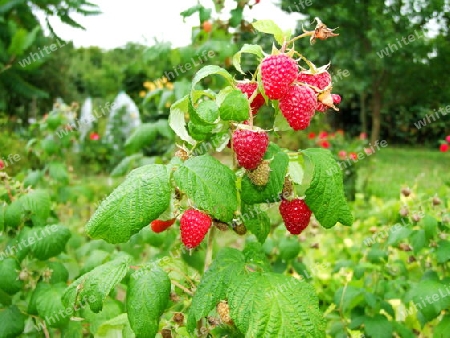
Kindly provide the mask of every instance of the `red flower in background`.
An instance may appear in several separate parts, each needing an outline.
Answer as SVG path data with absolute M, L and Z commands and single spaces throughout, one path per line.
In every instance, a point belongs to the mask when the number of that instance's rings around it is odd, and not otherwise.
M 319 141 L 320 146 L 327 149 L 330 148 L 330 143 L 328 141 L 324 140 L 320 142 Z
M 328 137 L 328 133 L 325 131 L 321 131 L 319 134 L 319 139 L 326 139 Z
M 446 138 L 446 142 L 449 143 L 450 143 L 450 136 L 449 134 Z
M 100 138 L 98 133 L 92 132 L 89 137 L 91 141 L 92 140 L 99 140 L 99 138 Z
M 355 152 L 351 152 L 349 155 L 350 158 L 354 160 L 356 160 L 358 157 L 356 153 Z
M 346 151 L 342 150 L 340 151 L 339 151 L 338 155 L 340 159 L 345 159 L 347 155 Z
M 447 152 L 449 149 L 449 145 L 447 144 L 441 144 L 440 147 L 440 151 L 443 152 Z
M 308 136 L 309 139 L 314 139 L 316 136 L 314 132 L 310 132 Z
M 363 132 L 361 132 L 360 135 L 360 140 L 366 140 L 367 138 L 367 134 Z
M 5 167 L 5 165 L 3 161 L 1 159 L 0 162 L 0 170 L 3 170 Z

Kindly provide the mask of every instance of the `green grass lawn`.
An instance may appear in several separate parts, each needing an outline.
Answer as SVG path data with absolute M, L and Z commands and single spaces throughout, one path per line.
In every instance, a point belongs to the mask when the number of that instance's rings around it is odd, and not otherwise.
M 361 169 L 359 172 L 358 187 L 358 191 L 380 197 L 390 198 L 394 198 L 398 197 L 400 190 L 403 186 L 408 186 L 412 188 L 416 185 L 422 192 L 439 194 L 442 186 L 446 185 L 450 185 L 450 158 L 449 154 L 427 149 L 413 149 L 388 147 L 382 148 L 369 158 L 365 158 L 361 160 Z

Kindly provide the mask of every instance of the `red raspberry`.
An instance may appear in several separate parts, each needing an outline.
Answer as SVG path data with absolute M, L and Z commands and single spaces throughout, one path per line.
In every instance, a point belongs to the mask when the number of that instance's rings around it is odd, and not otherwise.
M 265 131 L 261 131 L 241 129 L 237 129 L 232 136 L 232 140 L 233 148 L 236 154 L 239 165 L 249 170 L 253 170 L 258 166 L 262 159 L 267 149 L 269 142 L 268 136 Z
M 327 87 L 331 84 L 331 75 L 326 71 L 323 72 L 314 74 L 313 74 L 306 72 L 301 72 L 298 74 L 297 81 L 306 83 L 313 86 L 317 87 L 321 90 L 325 89 Z
M 282 200 L 279 207 L 279 211 L 282 217 L 286 227 L 288 231 L 292 234 L 299 234 L 308 226 L 312 212 L 311 211 L 304 201 L 304 200 L 298 198 L 291 201 L 286 200 Z
M 277 55 L 271 55 L 264 58 L 261 64 L 261 77 L 265 92 L 268 98 L 275 100 L 282 98 L 288 89 L 290 85 L 294 82 L 298 75 L 298 67 L 295 60 L 285 54 L 281 54 Z
M 335 105 L 340 103 L 341 102 L 341 98 L 340 95 L 336 94 L 331 94 L 332 98 L 333 98 L 333 102 Z
M 175 218 L 170 220 L 165 221 L 161 220 L 155 220 L 152 222 L 151 223 L 151 228 L 155 233 L 159 233 L 162 232 L 172 225 L 175 221 L 176 220 Z
M 314 114 L 317 103 L 317 99 L 314 91 L 308 87 L 299 85 L 289 86 L 289 89 L 285 96 L 279 101 L 279 108 L 291 127 L 296 131 L 306 129 L 309 125 L 311 119 Z
M 212 220 L 209 216 L 202 212 L 195 209 L 187 209 L 183 214 L 180 220 L 180 227 L 181 239 L 183 243 L 187 248 L 191 249 L 197 247 L 201 243 L 208 231 L 212 224 Z
M 247 98 L 250 98 L 253 94 L 256 89 L 257 91 L 257 86 L 258 86 L 256 82 L 238 82 L 236 85 L 243 93 L 247 95 Z M 258 93 L 251 103 L 250 106 L 251 106 L 252 114 L 255 116 L 258 112 L 259 108 L 263 105 L 264 105 L 265 101 L 264 97 L 259 93 Z

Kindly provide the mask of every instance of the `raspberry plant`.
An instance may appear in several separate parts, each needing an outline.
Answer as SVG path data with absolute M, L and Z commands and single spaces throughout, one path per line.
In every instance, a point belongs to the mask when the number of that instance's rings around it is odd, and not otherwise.
M 256 30 L 273 35 L 280 48 L 274 48 L 268 56 L 259 45 L 245 45 L 233 58 L 234 67 L 243 74 L 240 63 L 242 53 L 255 54 L 261 63 L 249 80 L 238 81 L 222 67 L 209 65 L 204 67 L 193 77 L 190 93 L 171 105 L 169 124 L 181 141 L 177 155 L 167 164 L 149 164 L 133 170 L 119 187 L 103 201 L 86 226 L 88 236 L 112 243 L 125 243 L 144 227 L 180 219 L 180 237 L 186 250 L 194 254 L 205 251 L 204 273 L 197 286 L 194 279 L 177 270 L 180 264 L 172 257 L 168 259 L 155 257 L 143 266 L 131 266 L 133 258 L 127 254 L 120 255 L 114 260 L 99 266 L 80 277 L 66 289 L 62 299 L 65 306 L 71 306 L 85 299 L 93 299 L 89 304 L 90 310 L 99 313 L 109 293 L 123 280 L 128 285 L 126 300 L 128 321 L 137 337 L 154 337 L 160 329 L 160 318 L 169 308 L 187 312 L 186 332 L 178 329 L 177 334 L 204 336 L 218 332 L 232 336 L 261 337 L 325 337 L 325 322 L 313 287 L 295 275 L 280 274 L 273 271 L 261 248 L 271 230 L 270 220 L 266 210 L 268 205 L 281 202 L 280 211 L 288 230 L 286 237 L 298 234 L 307 226 L 312 212 L 322 227 L 328 229 L 339 223 L 350 227 L 353 218 L 343 193 L 342 173 L 330 152 L 325 149 L 305 149 L 297 151 L 282 149 L 274 142 L 269 142 L 269 131 L 256 127 L 254 117 L 263 101 L 274 108 L 273 140 L 277 139 L 278 132 L 292 128 L 296 130 L 306 129 L 315 112 L 333 108 L 332 83 L 325 67 L 317 67 L 304 56 L 294 50 L 294 41 L 309 36 L 312 42 L 337 35 L 318 19 L 316 29 L 293 38 L 270 20 L 258 21 L 252 25 Z M 225 230 L 232 227 L 238 234 L 254 233 L 259 243 L 248 241 L 244 249 L 226 248 L 213 252 L 215 229 Z M 209 150 L 222 151 L 231 146 L 232 158 L 225 164 L 209 154 Z M 220 77 L 221 89 L 217 92 L 202 85 L 207 77 Z M 176 326 L 181 321 L 177 315 Z M 221 323 L 219 331 L 213 330 Z

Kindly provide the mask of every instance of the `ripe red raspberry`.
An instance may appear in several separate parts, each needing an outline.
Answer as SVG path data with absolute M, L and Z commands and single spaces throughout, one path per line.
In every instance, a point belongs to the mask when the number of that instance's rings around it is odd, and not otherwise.
M 250 98 L 253 94 L 256 89 L 257 91 L 257 86 L 258 86 L 256 82 L 250 82 L 246 81 L 248 82 L 238 82 L 236 86 L 245 94 L 247 95 L 247 98 Z M 258 93 L 251 103 L 250 106 L 251 106 L 252 114 L 255 116 L 258 112 L 259 108 L 263 105 L 264 105 L 265 101 L 264 97 L 259 93 Z
M 262 159 L 267 149 L 269 142 L 268 136 L 266 132 L 261 130 L 261 131 L 241 129 L 238 129 L 233 132 L 232 139 L 233 148 L 236 154 L 239 165 L 249 170 L 253 170 L 258 166 Z
M 265 93 L 269 99 L 276 100 L 282 98 L 290 86 L 295 80 L 298 74 L 298 67 L 295 60 L 285 54 L 280 54 L 278 55 L 271 55 L 264 58 L 261 64 L 261 77 Z
M 161 220 L 155 220 L 151 222 L 151 228 L 155 233 L 159 233 L 162 232 L 172 225 L 175 221 L 176 220 L 175 218 L 170 220 L 165 221 Z
M 279 101 L 279 108 L 291 127 L 295 130 L 302 130 L 307 128 L 313 115 L 314 115 L 317 102 L 316 94 L 311 88 L 299 85 L 289 86 L 289 89 L 285 96 Z
M 333 98 L 333 102 L 335 105 L 340 103 L 341 101 L 341 96 L 337 94 L 331 94 L 332 98 Z
M 321 90 L 325 89 L 327 87 L 331 84 L 331 75 L 326 71 L 324 71 L 324 72 L 312 74 L 307 72 L 301 72 L 298 74 L 297 81 L 306 83 L 313 86 L 317 87 Z
M 291 234 L 299 234 L 308 226 L 312 212 L 311 211 L 304 201 L 304 200 L 298 198 L 291 201 L 284 200 L 280 203 L 279 210 L 284 222 L 287 229 Z
M 212 220 L 209 216 L 202 212 L 195 209 L 187 209 L 183 214 L 180 220 L 180 227 L 181 239 L 183 243 L 187 248 L 191 249 L 197 247 L 201 243 L 208 231 L 212 224 Z

